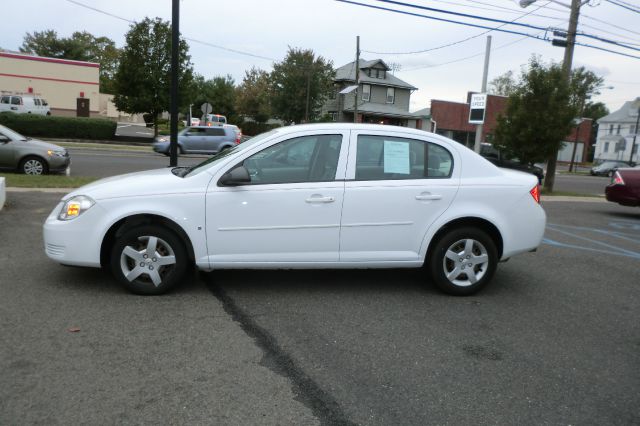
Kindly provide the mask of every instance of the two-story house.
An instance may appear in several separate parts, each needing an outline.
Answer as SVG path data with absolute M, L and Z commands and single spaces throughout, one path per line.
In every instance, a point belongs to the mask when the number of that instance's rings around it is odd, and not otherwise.
M 638 134 L 638 126 L 640 107 L 640 96 L 634 100 L 625 102 L 623 106 L 618 110 L 598 120 L 598 131 L 594 158 L 601 161 L 608 160 L 619 160 L 628 161 L 632 158 L 632 162 L 639 162 L 638 152 L 640 143 L 640 137 Z
M 354 104 L 356 93 L 358 98 L 358 122 L 396 125 L 417 128 L 422 128 L 421 118 L 409 112 L 410 98 L 412 92 L 417 88 L 393 75 L 385 62 L 380 59 L 368 61 L 360 59 L 357 68 L 354 61 L 337 69 L 334 81 L 335 85 L 335 90 L 331 98 L 326 101 L 321 113 L 331 115 L 334 121 L 345 122 L 353 122 L 355 105 Z M 355 85 L 356 70 L 359 74 L 359 83 L 357 91 L 347 89 Z

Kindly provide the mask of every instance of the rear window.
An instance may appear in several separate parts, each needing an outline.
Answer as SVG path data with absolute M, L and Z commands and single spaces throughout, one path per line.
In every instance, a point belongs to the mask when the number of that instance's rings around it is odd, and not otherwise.
M 41 99 L 35 98 L 34 97 L 34 102 L 36 106 L 40 106 L 41 105 L 40 100 Z

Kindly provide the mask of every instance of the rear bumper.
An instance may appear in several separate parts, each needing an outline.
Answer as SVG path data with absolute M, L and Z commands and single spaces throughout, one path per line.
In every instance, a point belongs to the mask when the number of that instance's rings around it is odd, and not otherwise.
M 605 187 L 605 193 L 606 199 L 611 202 L 615 202 L 624 206 L 628 206 L 633 207 L 640 206 L 640 199 L 630 188 L 625 185 L 615 184 Z

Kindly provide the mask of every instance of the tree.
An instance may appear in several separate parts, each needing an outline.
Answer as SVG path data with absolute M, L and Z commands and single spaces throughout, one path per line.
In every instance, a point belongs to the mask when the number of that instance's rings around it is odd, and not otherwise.
M 202 104 L 207 103 L 212 104 L 212 113 L 225 115 L 229 122 L 237 122 L 237 115 L 235 107 L 236 101 L 236 91 L 235 82 L 231 75 L 223 76 L 217 76 L 212 79 L 206 80 L 203 76 L 199 75 L 194 79 L 194 89 L 192 93 L 193 104 L 195 116 L 199 116 L 203 113 L 200 108 Z
M 236 102 L 238 112 L 251 118 L 259 123 L 265 123 L 271 116 L 271 88 L 269 74 L 265 71 L 252 67 L 251 70 L 245 72 L 245 76 L 242 83 L 238 88 Z
M 100 91 L 104 93 L 114 93 L 113 80 L 118 64 L 120 51 L 115 45 L 114 41 L 106 37 L 97 37 L 85 31 L 81 32 L 75 32 L 68 38 L 58 37 L 55 30 L 47 30 L 39 32 L 28 33 L 24 36 L 23 43 L 20 48 L 21 52 L 34 54 L 49 57 L 100 63 Z
M 116 92 L 114 103 L 119 110 L 129 113 L 148 113 L 153 116 L 156 137 L 158 132 L 157 118 L 164 111 L 168 111 L 170 104 L 171 72 L 171 24 L 158 18 L 152 19 L 146 17 L 143 21 L 132 24 L 126 35 L 126 42 L 116 74 L 114 87 Z M 179 77 L 180 105 L 185 106 L 188 102 L 188 94 L 192 86 L 193 76 L 193 70 L 188 53 L 188 47 L 184 39 L 180 39 L 179 54 Z
M 333 89 L 333 80 L 335 73 L 332 62 L 325 59 L 321 56 L 316 57 L 312 50 L 304 50 L 296 48 L 289 48 L 288 52 L 283 61 L 275 64 L 271 73 L 272 89 L 272 108 L 275 115 L 284 121 L 297 123 L 314 120 L 319 114 L 320 108 Z
M 514 91 L 516 87 L 516 82 L 513 76 L 513 71 L 507 71 L 507 72 L 493 79 L 489 84 L 489 93 L 495 95 L 507 96 L 511 95 Z
M 573 126 L 573 119 L 578 116 L 586 104 L 586 99 L 596 93 L 603 80 L 584 68 L 574 69 L 570 83 L 565 80 L 561 65 L 553 63 L 546 65 L 534 56 L 530 61 L 528 70 L 523 70 L 520 79 L 509 98 L 505 113 L 499 117 L 495 132 L 494 143 L 502 148 L 507 154 L 517 158 L 524 163 L 543 162 L 552 155 L 556 155 Z M 553 179 L 545 179 L 545 189 L 552 191 Z

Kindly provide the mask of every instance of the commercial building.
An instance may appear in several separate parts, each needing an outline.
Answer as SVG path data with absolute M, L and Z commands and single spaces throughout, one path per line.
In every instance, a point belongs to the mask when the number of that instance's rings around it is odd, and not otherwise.
M 6 94 L 31 94 L 47 99 L 52 115 L 60 116 L 89 117 L 101 117 L 117 120 L 138 121 L 142 119 L 137 116 L 123 115 L 115 107 L 112 100 L 114 96 L 100 93 L 99 80 L 100 64 L 89 62 L 43 57 L 29 54 L 0 50 L 0 92 Z

